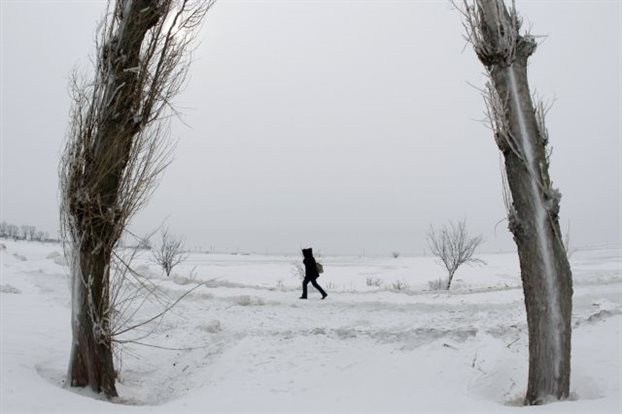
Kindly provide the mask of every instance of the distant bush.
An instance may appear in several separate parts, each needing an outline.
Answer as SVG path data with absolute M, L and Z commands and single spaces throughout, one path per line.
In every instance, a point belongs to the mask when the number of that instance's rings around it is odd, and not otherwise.
M 305 269 L 303 263 L 299 261 L 294 261 L 296 262 L 292 262 L 292 266 L 290 272 L 291 275 L 301 280 L 301 281 L 304 280 L 305 276 Z
M 383 283 L 383 282 L 380 278 L 370 276 L 366 278 L 366 285 L 372 287 L 370 286 L 381 287 Z
M 395 280 L 391 285 L 392 290 L 399 291 L 401 291 L 408 290 L 409 286 L 405 281 L 399 280 Z
M 446 290 L 446 287 L 449 281 L 445 278 L 439 278 L 436 280 L 430 281 L 428 282 L 428 286 L 430 290 Z
M 398 252 L 393 252 L 392 255 L 394 258 L 398 258 L 400 255 L 400 253 Z

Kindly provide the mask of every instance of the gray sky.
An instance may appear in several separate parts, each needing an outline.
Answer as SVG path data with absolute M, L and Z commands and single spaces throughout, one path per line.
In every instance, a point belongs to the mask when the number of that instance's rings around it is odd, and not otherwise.
M 292 252 L 309 244 L 325 254 L 422 254 L 427 226 L 466 217 L 472 232 L 484 234 L 486 251 L 506 250 L 515 247 L 503 221 L 505 214 L 501 194 L 499 155 L 490 132 L 479 122 L 483 117 L 483 101 L 474 87 L 484 85 L 483 69 L 469 46 L 465 47 L 460 15 L 445 1 L 249 1 L 220 0 L 210 12 L 194 56 L 189 83 L 176 102 L 188 127 L 177 121 L 171 131 L 179 141 L 174 160 L 146 208 L 131 222 L 133 231 L 144 234 L 166 220 L 172 231 L 184 236 L 188 246 L 214 247 L 220 251 Z M 551 177 L 562 193 L 561 224 L 564 229 L 570 224 L 573 245 L 622 244 L 622 1 L 517 1 L 517 7 L 534 34 L 547 35 L 530 61 L 531 89 L 554 104 L 547 120 L 553 151 Z M 58 228 L 58 160 L 66 129 L 69 107 L 67 75 L 77 65 L 88 71 L 95 29 L 106 3 L 99 1 L 1 1 L 1 190 L 0 219 L 16 224 L 33 224 L 52 233 Z

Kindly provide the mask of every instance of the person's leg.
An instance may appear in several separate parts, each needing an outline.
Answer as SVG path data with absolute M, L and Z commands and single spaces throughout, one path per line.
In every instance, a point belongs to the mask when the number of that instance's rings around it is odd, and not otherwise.
M 311 279 L 309 279 L 305 277 L 302 283 L 302 289 L 303 287 L 302 297 L 301 295 L 300 299 L 307 299 L 307 286 L 310 280 Z
M 321 293 L 322 297 L 323 300 L 327 295 L 326 293 L 322 288 L 317 282 L 316 279 L 312 279 L 314 280 L 311 280 L 312 285 Z

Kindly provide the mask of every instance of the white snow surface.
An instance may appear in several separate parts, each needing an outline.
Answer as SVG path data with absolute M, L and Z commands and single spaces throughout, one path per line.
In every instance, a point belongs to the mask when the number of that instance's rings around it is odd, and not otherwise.
M 134 264 L 171 298 L 176 298 L 198 283 L 205 283 L 181 301 L 143 342 L 173 350 L 129 344 L 122 347 L 121 360 L 117 360 L 119 398 L 111 403 L 86 390 L 69 389 L 64 385 L 71 347 L 71 313 L 69 272 L 57 255 L 63 250 L 56 244 L 2 241 L 6 248 L 0 251 L 0 336 L 1 344 L 0 413 L 192 413 L 246 412 L 417 413 L 422 412 L 501 413 L 622 413 L 622 248 L 604 248 L 577 251 L 571 257 L 574 285 L 571 400 L 534 407 L 519 406 L 526 389 L 528 359 L 526 319 L 516 253 L 480 255 L 488 265 L 459 268 L 450 291 L 429 291 L 428 282 L 443 277 L 442 267 L 430 257 L 369 258 L 347 257 L 319 257 L 326 271 L 318 281 L 330 294 L 324 302 L 311 286 L 308 301 L 299 300 L 300 286 L 292 264 L 302 257 L 211 254 L 193 254 L 166 279 L 145 253 Z M 136 319 L 145 320 L 162 309 L 157 303 L 148 302 Z M 390 289 L 395 281 L 405 282 L 409 288 L 397 291 Z M 380 278 L 383 286 L 367 286 L 366 278 Z

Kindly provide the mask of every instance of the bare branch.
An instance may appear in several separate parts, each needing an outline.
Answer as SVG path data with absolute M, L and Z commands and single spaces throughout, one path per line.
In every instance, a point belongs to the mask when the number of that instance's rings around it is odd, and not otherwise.
M 117 332 L 112 333 L 113 336 L 118 336 L 152 322 L 165 314 L 169 311 L 176 305 L 184 298 L 195 290 L 202 286 L 204 284 L 198 284 L 198 285 L 189 290 L 185 292 L 176 300 L 162 311 L 161 312 L 146 320 L 124 329 Z

